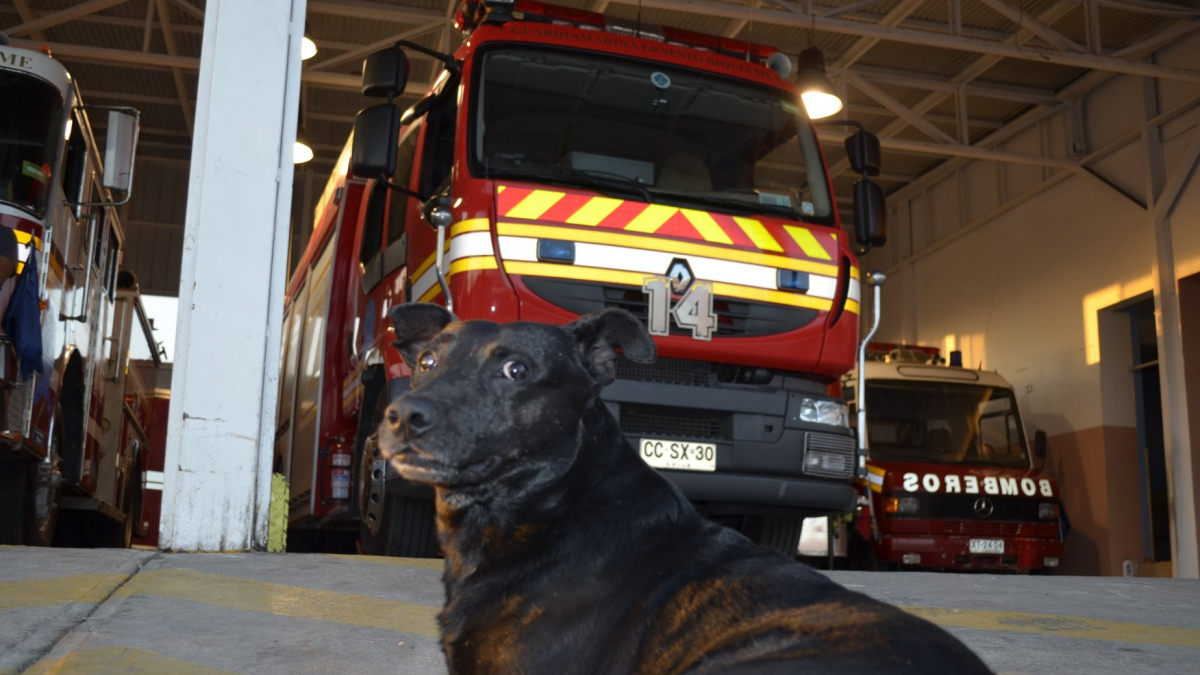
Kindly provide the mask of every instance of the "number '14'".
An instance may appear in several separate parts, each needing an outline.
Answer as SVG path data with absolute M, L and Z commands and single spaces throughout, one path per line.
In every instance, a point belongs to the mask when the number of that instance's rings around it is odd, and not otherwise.
M 684 328 L 691 328 L 694 339 L 710 341 L 717 326 L 717 318 L 713 311 L 713 296 L 711 283 L 695 280 L 672 309 L 670 287 L 671 281 L 670 277 L 649 277 L 644 280 L 643 290 L 648 296 L 648 326 L 650 334 L 663 336 L 670 335 L 670 317 L 674 317 L 676 324 Z

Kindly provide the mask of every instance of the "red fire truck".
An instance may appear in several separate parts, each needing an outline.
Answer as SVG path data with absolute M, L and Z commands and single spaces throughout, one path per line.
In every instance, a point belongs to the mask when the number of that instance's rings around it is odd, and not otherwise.
M 961 367 L 961 354 L 953 352 L 947 366 L 937 348 L 870 344 L 863 364 L 868 451 L 865 499 L 849 529 L 846 549 L 853 567 L 863 569 L 893 569 L 902 566 L 959 570 L 1034 571 L 1058 567 L 1063 555 L 1063 516 L 1058 485 L 1037 467 L 1033 456 L 1044 457 L 1045 435 L 1039 431 L 1031 454 L 1012 387 L 997 373 Z M 854 372 L 843 381 L 843 393 L 853 407 L 860 373 Z
M 0 338 L 0 542 L 46 545 L 69 534 L 68 543 L 128 545 L 136 525 L 140 458 L 145 442 L 138 400 L 127 366 L 131 338 L 147 326 L 132 275 L 118 275 L 124 237 L 116 212 L 130 195 L 139 117 L 134 109 L 84 106 L 76 83 L 64 67 L 47 53 L 15 48 L 0 33 L 0 226 L 12 229 L 20 248 L 17 274 L 0 288 L 0 303 L 13 310 L 18 297 L 8 298 L 30 270 L 37 271 L 25 307 L 40 321 L 41 357 L 28 356 L 39 324 L 25 321 L 33 329 Z M 101 109 L 107 111 L 104 148 L 96 140 L 101 127 L 92 117 Z
M 375 455 L 373 435 L 387 402 L 407 389 L 409 373 L 393 348 L 387 309 L 398 302 L 442 302 L 463 319 L 565 323 L 588 311 L 620 306 L 645 319 L 661 355 L 652 367 L 624 363 L 602 396 L 643 458 L 674 482 L 707 514 L 741 528 L 761 543 L 794 553 L 804 515 L 853 509 L 856 456 L 845 404 L 824 389 L 855 362 L 859 303 L 856 245 L 883 244 L 883 192 L 866 175 L 878 173 L 878 140 L 861 130 L 846 141 L 854 168 L 864 174 L 856 189 L 855 235 L 842 231 L 820 145 L 786 72 L 791 63 L 773 48 L 680 30 L 622 24 L 600 14 L 528 1 L 465 2 L 455 22 L 469 39 L 451 56 L 404 41 L 365 60 L 363 93 L 388 99 L 363 111 L 316 209 L 314 233 L 287 290 L 276 453 L 277 467 L 290 480 L 292 526 L 358 527 L 365 552 L 416 556 L 436 554 L 430 489 L 406 483 Z M 443 66 L 426 94 L 405 113 L 392 103 L 405 89 L 411 52 Z

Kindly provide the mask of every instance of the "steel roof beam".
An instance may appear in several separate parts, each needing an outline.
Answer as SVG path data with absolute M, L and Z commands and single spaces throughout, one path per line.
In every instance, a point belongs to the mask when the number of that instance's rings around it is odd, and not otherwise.
M 11 38 L 17 38 L 111 8 L 124 3 L 129 0 L 90 0 L 59 11 L 44 15 L 39 18 L 16 25 L 3 31 Z
M 380 5 L 376 3 L 360 2 L 348 0 L 336 2 L 311 1 L 307 3 L 307 12 L 311 14 L 320 14 L 392 23 L 407 24 L 417 23 L 423 24 L 438 20 L 444 20 L 444 13 L 439 10 L 428 10 L 409 7 Z
M 844 73 L 857 75 L 863 79 L 879 83 L 942 92 L 950 96 L 961 87 L 966 87 L 968 95 L 981 97 L 1015 101 L 1035 105 L 1056 105 L 1059 101 L 1052 90 L 992 83 L 982 84 L 969 84 L 958 82 L 953 78 L 881 68 L 856 65 Z
M 1200 9 L 1191 9 L 1173 4 L 1151 0 L 1090 0 L 1096 4 L 1107 6 L 1125 11 L 1177 18 L 1200 17 Z M 1089 0 L 1068 0 L 1076 4 L 1081 4 Z
M 1017 25 L 1019 29 L 1025 29 L 1042 39 L 1045 43 L 1063 51 L 1072 51 L 1084 54 L 1085 49 L 1021 9 L 1010 4 L 1004 0 L 981 0 L 981 2 Z M 1098 45 L 1095 53 L 1099 53 Z
M 898 117 L 904 120 L 933 140 L 939 143 L 957 145 L 955 140 L 915 112 L 851 71 L 846 71 L 845 76 L 851 85 L 885 107 Z
M 166 72 L 173 68 L 179 68 L 188 71 L 199 71 L 199 59 L 194 57 L 168 55 L 58 43 L 51 43 L 47 45 L 58 58 L 85 60 Z M 337 89 L 345 89 L 357 91 L 361 89 L 361 78 L 355 75 L 318 72 L 303 72 L 302 81 L 318 87 Z M 14 46 L 30 49 L 40 48 L 41 44 L 26 40 L 13 40 Z M 428 84 L 414 84 L 409 87 L 428 87 Z
M 36 17 L 27 5 L 26 0 L 13 0 L 13 4 L 22 21 L 26 23 L 33 21 Z M 39 30 L 30 31 L 30 34 L 34 39 L 41 40 L 45 40 L 44 34 Z
M 960 117 L 968 115 L 965 98 L 971 91 L 966 86 L 1002 60 L 1002 56 L 984 55 L 976 58 L 949 81 L 955 88 L 949 91 L 932 93 L 912 107 L 915 113 L 925 114 L 951 96 L 956 96 L 960 102 L 957 112 Z M 1039 13 L 1038 19 L 1044 22 L 1053 23 L 1071 11 L 1071 7 L 1061 0 Z M 908 125 L 904 119 L 897 119 L 886 126 L 882 131 L 882 135 L 895 135 Z M 1033 35 L 1030 31 L 1021 30 L 1010 38 L 1011 43 L 1018 44 L 1032 39 Z M 849 168 L 849 163 L 844 159 L 830 168 L 831 175 L 838 176 Z
M 173 78 L 186 126 L 189 132 L 194 131 L 193 115 L 188 88 L 181 68 L 175 65 L 172 69 Z M 162 33 L 168 54 L 173 57 L 179 56 L 168 8 L 166 4 L 167 0 L 156 0 L 156 8 L 163 28 Z
M 1060 168 L 1074 170 L 1077 166 L 1076 161 L 1035 155 L 1027 155 L 958 144 L 943 144 L 888 137 L 880 137 L 881 148 L 905 154 L 930 155 L 971 159 L 981 159 L 1000 162 Z M 843 143 L 848 134 L 822 129 L 818 129 L 818 135 L 822 142 Z
M 361 46 L 351 51 L 324 60 L 309 67 L 308 71 L 315 71 L 326 70 L 364 58 L 374 52 L 385 49 L 402 40 L 408 40 L 442 28 L 444 22 L 440 19 L 365 46 Z
M 854 103 L 849 103 L 844 107 L 849 113 L 856 114 L 870 115 L 894 118 L 895 114 L 883 107 L 874 105 Z M 958 116 L 924 112 L 921 117 L 931 122 L 953 125 L 957 125 L 959 120 Z M 969 127 L 992 129 L 1001 129 L 1005 124 L 1000 121 L 977 118 L 968 118 L 967 123 Z M 908 123 L 903 123 L 905 127 Z
M 203 21 L 204 17 L 204 11 L 186 0 L 167 0 L 172 4 L 179 8 L 179 9 L 192 16 Z
M 1196 83 L 1200 83 L 1200 71 L 1189 70 L 1128 61 L 1112 57 L 1044 50 L 1023 49 L 1011 44 L 906 29 L 862 22 L 795 14 L 789 12 L 760 9 L 755 12 L 756 20 L 803 29 L 811 27 L 817 30 L 897 42 L 986 54 L 1041 63 L 1052 63 L 1071 67 Z M 640 2 L 645 7 L 672 10 L 734 19 L 749 18 L 750 8 L 704 0 L 611 0 L 623 4 L 636 5 Z

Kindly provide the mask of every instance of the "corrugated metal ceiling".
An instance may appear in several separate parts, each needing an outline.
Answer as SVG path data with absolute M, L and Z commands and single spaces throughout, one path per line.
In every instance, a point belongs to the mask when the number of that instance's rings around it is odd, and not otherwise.
M 186 157 L 189 140 L 174 78 L 169 68 L 103 64 L 64 57 L 86 93 L 127 94 L 147 101 L 137 103 L 146 116 L 146 156 Z M 308 31 L 323 49 L 307 68 L 356 48 L 387 39 L 429 22 L 411 15 L 411 9 L 443 16 L 448 0 L 347 0 L 345 14 L 309 12 Z M 925 87 L 904 86 L 895 78 L 866 78 L 889 96 L 909 107 L 919 102 L 984 56 L 963 50 L 877 40 L 856 62 L 873 70 L 934 79 Z M 797 26 L 778 26 L 762 20 L 746 23 L 696 12 L 645 7 L 640 11 L 643 23 L 669 25 L 700 32 L 730 35 L 774 46 L 793 57 L 812 42 L 823 50 L 831 66 L 861 42 L 859 37 Z M 989 83 L 1049 92 L 1058 91 L 1089 71 L 1035 60 L 1000 59 L 974 82 L 966 103 L 971 118 L 990 122 L 1009 123 L 1032 105 L 988 94 Z M 41 38 L 50 43 L 88 46 L 141 54 L 145 38 L 147 0 L 130 0 L 99 12 L 44 29 Z M 306 121 L 306 130 L 319 147 L 313 168 L 328 170 L 339 149 L 350 129 L 349 119 L 366 103 L 354 90 L 305 85 L 305 110 L 319 118 Z M 1160 32 L 1179 19 L 1103 6 L 1100 10 L 1101 37 L 1106 50 L 1122 48 Z M 1050 25 L 1070 40 L 1086 44 L 1082 5 L 1075 0 L 1007 0 L 1031 16 L 1058 14 Z M 165 0 L 179 55 L 198 59 L 202 38 L 202 22 L 193 12 L 205 8 L 205 0 Z M 967 37 L 998 40 L 1016 31 L 1019 26 L 980 2 L 962 0 L 962 24 Z M 900 29 L 949 34 L 949 0 L 926 0 L 899 25 Z M 849 88 L 849 102 L 874 112 L 855 113 L 870 129 L 879 130 L 895 123 L 895 116 L 862 92 Z M 914 156 L 885 151 L 889 174 L 917 175 L 944 160 L 934 156 Z M 559 0 L 565 6 L 592 9 L 605 4 L 609 15 L 634 20 L 639 8 L 627 1 Z M 875 23 L 898 7 L 902 0 L 888 0 L 837 16 L 839 20 Z M 955 138 L 958 129 L 947 120 L 956 114 L 955 97 L 943 93 L 944 99 L 929 112 L 943 117 L 931 122 Z M 77 6 L 77 0 L 25 0 L 36 17 Z M 429 81 L 436 63 L 427 58 L 413 59 L 412 81 Z M 0 29 L 24 22 L 13 4 L 0 4 Z M 150 54 L 167 53 L 158 16 L 148 41 Z M 343 76 L 358 75 L 361 59 L 355 59 L 327 70 Z M 819 15 L 858 0 L 819 0 L 813 4 Z M 413 38 L 422 45 L 438 47 L 441 29 Z M 362 16 L 360 10 L 404 9 L 394 17 Z M 929 141 L 926 135 L 910 128 L 897 133 L 898 138 Z M 973 142 L 994 130 L 978 125 L 970 127 Z M 195 71 L 184 71 L 189 97 L 194 96 Z M 750 0 L 711 0 L 744 8 Z M 1189 9 L 1198 3 L 1175 0 L 1170 3 Z M 791 0 L 790 6 L 803 12 L 804 0 Z M 840 148 L 828 150 L 832 162 L 841 157 Z M 1026 48 L 1035 53 L 1041 41 L 1033 40 Z M 780 11 L 767 0 L 762 6 Z

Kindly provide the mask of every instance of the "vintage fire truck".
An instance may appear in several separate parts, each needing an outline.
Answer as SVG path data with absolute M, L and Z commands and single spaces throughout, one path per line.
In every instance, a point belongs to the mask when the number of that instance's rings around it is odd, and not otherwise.
M 47 52 L 14 48 L 0 33 L 0 226 L 11 229 L 20 247 L 17 273 L 0 288 L 0 303 L 7 318 L 20 308 L 25 330 L 0 335 L 0 542 L 48 545 L 57 538 L 72 544 L 128 545 L 136 529 L 141 457 L 145 446 L 143 388 L 136 373 L 127 369 L 130 343 L 148 330 L 133 275 L 118 274 L 124 238 L 116 210 L 130 195 L 139 117 L 134 109 L 84 106 L 76 83 L 66 69 Z M 103 149 L 97 140 L 100 130 L 98 111 L 106 111 Z
M 856 247 L 883 244 L 883 191 L 866 177 L 878 173 L 878 140 L 861 130 L 846 141 L 858 181 L 854 232 L 842 231 L 818 137 L 786 75 L 791 63 L 774 48 L 680 30 L 622 24 L 605 15 L 533 2 L 465 2 L 455 20 L 468 39 L 453 56 L 405 42 L 366 59 L 362 92 L 388 100 L 363 110 L 316 209 L 314 233 L 287 290 L 275 467 L 290 480 L 292 526 L 359 528 L 364 552 L 414 556 L 435 555 L 432 490 L 403 482 L 375 453 L 373 436 L 386 404 L 408 387 L 409 372 L 391 345 L 388 306 L 408 302 L 442 302 L 462 319 L 565 323 L 588 311 L 620 306 L 643 318 L 658 343 L 659 359 L 652 367 L 623 363 L 602 396 L 643 458 L 674 482 L 708 515 L 740 528 L 761 543 L 794 553 L 804 515 L 853 509 L 856 452 L 844 403 L 824 390 L 854 363 L 860 305 Z M 406 87 L 409 55 L 435 60 L 441 71 L 419 101 L 404 113 L 393 103 Z
M 860 376 L 865 383 L 865 416 L 869 445 L 863 503 L 834 546 L 849 557 L 851 568 L 877 570 L 905 567 L 1026 572 L 1057 568 L 1062 558 L 1065 522 L 1058 485 L 1038 468 L 1034 457 L 1045 457 L 1045 435 L 1039 431 L 1031 453 L 1012 386 L 997 373 L 961 367 L 961 353 L 953 352 L 948 366 L 937 348 L 874 343 L 868 345 L 866 360 L 842 381 L 842 393 L 854 408 Z M 810 532 L 825 540 L 823 521 L 808 519 L 801 554 L 826 555 L 819 541 L 807 546 Z

